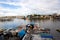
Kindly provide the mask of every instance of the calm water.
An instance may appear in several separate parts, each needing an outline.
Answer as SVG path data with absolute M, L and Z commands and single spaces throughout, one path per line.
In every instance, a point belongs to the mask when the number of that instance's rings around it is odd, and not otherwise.
M 15 20 L 11 21 L 0 22 L 0 28 L 5 29 L 9 29 L 17 27 L 21 25 L 26 25 L 28 22 L 26 20 L 20 19 L 13 19 Z
M 60 29 L 60 21 L 56 20 L 52 21 L 50 20 L 32 20 L 31 24 L 32 23 L 33 23 L 37 24 L 39 27 L 46 28 L 50 28 L 51 30 L 51 34 L 54 36 L 55 40 L 60 40 L 60 33 L 55 30 L 58 28 Z M 7 22 L 9 21 L 4 22 L 0 22 L 0 28 L 2 28 L 9 29 L 14 28 L 23 24 L 24 25 L 29 24 L 27 23 L 31 23 L 29 21 L 20 19 L 14 19 L 14 21 L 11 21 Z

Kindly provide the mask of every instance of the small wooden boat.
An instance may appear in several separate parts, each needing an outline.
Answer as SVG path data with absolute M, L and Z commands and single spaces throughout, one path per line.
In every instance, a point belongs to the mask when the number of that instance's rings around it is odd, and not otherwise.
M 56 29 L 57 32 L 60 32 L 60 29 Z

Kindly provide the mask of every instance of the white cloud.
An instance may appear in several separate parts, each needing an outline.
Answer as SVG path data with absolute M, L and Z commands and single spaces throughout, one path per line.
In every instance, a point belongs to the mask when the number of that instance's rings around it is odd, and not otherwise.
M 59 3 L 60 5 L 59 0 L 17 0 L 20 2 L 11 2 L 11 0 L 6 1 L 8 2 L 0 2 L 1 3 L 12 5 L 21 6 L 23 7 L 16 9 L 12 9 L 6 8 L 8 9 L 1 7 L 0 8 L 0 14 L 3 15 L 5 13 L 5 15 L 28 15 L 28 12 L 30 14 L 34 13 L 43 14 L 41 13 L 46 14 L 54 13 L 55 12 L 60 13 L 60 8 Z M 1 11 L 2 11 L 2 12 L 1 13 Z M 7 12 L 5 12 L 5 11 L 6 11 Z

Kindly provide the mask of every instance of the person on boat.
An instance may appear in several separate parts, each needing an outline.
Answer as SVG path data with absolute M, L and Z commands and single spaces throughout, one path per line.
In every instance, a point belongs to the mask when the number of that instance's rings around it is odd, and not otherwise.
M 22 39 L 25 40 L 32 40 L 32 35 L 31 35 L 33 32 L 34 25 L 32 24 L 27 24 L 26 27 L 26 34 L 24 38 Z
M 33 29 L 34 28 L 34 24 L 30 24 L 26 25 L 26 30 L 30 29 L 28 28 Z

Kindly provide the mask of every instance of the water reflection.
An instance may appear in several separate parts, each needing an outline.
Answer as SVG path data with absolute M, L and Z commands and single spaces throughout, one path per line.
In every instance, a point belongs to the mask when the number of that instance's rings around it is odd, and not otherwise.
M 28 22 L 26 20 L 20 19 L 14 19 L 13 21 L 9 21 L 8 23 L 8 21 L 4 22 L 0 22 L 0 28 L 9 29 L 14 28 L 23 24 L 24 25 L 25 23 L 25 26 Z

